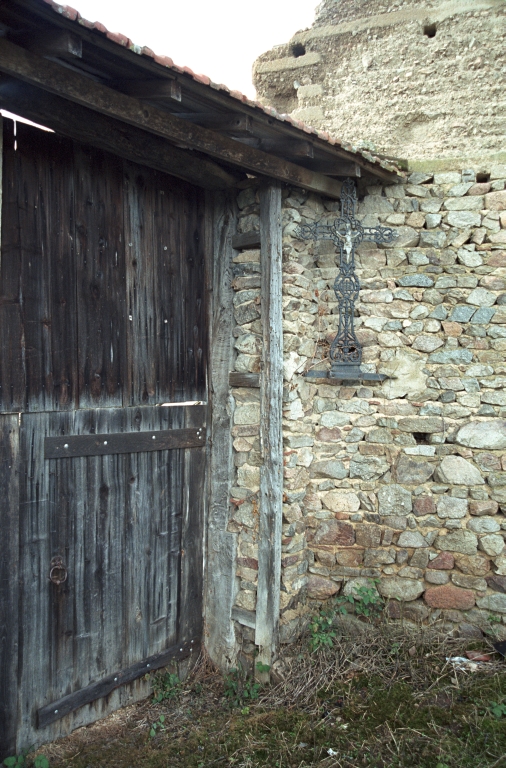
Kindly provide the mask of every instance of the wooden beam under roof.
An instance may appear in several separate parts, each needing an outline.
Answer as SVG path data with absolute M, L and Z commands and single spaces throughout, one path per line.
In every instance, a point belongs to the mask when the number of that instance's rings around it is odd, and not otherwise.
M 123 81 L 116 84 L 119 90 L 128 95 L 142 100 L 159 99 L 170 99 L 181 103 L 182 95 L 181 86 L 179 82 L 174 79 L 168 78 L 159 78 L 157 79 L 142 79 Z
M 237 185 L 244 175 L 231 173 L 207 158 L 194 157 L 193 153 L 176 148 L 160 137 L 92 111 L 75 103 L 69 110 L 69 101 L 17 80 L 0 75 L 0 106 L 21 116 L 52 129 L 65 136 L 100 148 L 120 156 L 174 176 L 206 189 L 226 189 Z
M 111 61 L 111 57 L 124 64 L 126 68 L 135 69 L 138 74 L 145 73 L 145 78 L 174 78 L 174 73 L 171 69 L 159 64 L 151 56 L 140 56 L 133 54 L 131 50 L 112 41 L 107 37 L 83 26 L 77 26 L 76 22 L 61 15 L 57 15 L 48 5 L 37 0 L 13 0 L 9 10 L 10 15 L 14 9 L 22 21 L 32 16 L 35 24 L 43 22 L 66 29 L 72 32 L 77 30 L 89 49 L 104 54 L 104 62 Z M 183 90 L 191 97 L 218 109 L 230 109 L 231 99 L 227 92 L 216 88 L 210 88 L 194 80 L 191 75 L 177 74 Z M 293 139 L 300 130 L 293 126 L 247 104 L 234 100 L 234 110 L 253 116 L 256 123 L 268 129 L 274 129 L 280 138 Z M 395 171 L 387 170 L 357 153 L 355 160 L 364 171 L 380 179 L 394 183 L 400 179 L 400 175 Z M 349 152 L 337 145 L 331 144 L 313 134 L 310 139 L 316 148 L 337 158 L 352 159 Z M 394 163 L 396 159 L 388 158 Z
M 269 139 L 265 138 L 260 140 L 260 148 L 264 151 L 289 157 L 298 158 L 314 158 L 314 148 L 312 143 L 308 141 L 299 139 Z
M 57 29 L 39 30 L 35 32 L 25 32 L 15 36 L 15 40 L 16 44 L 21 46 L 36 54 L 43 56 L 48 56 L 66 59 L 71 61 L 76 58 L 82 58 L 82 38 L 78 35 L 63 29 Z
M 240 141 L 246 145 L 282 157 L 295 160 L 303 165 L 301 158 L 309 159 L 314 157 L 314 148 L 310 141 L 294 139 L 273 139 L 253 135 L 249 136 L 241 136 Z
M 234 140 L 194 124 L 190 125 L 166 112 L 162 111 L 131 97 L 127 96 L 60 65 L 37 56 L 15 45 L 4 38 L 0 38 L 0 71 L 76 103 L 159 136 L 182 147 L 198 150 L 217 159 L 244 169 L 335 198 L 340 198 L 341 184 L 337 181 L 256 149 L 245 146 Z
M 175 113 L 176 117 L 201 126 L 215 130 L 235 135 L 248 135 L 252 134 L 253 128 L 253 120 L 250 116 L 239 113 L 232 112 L 226 113 L 214 112 Z
M 331 176 L 345 177 L 360 178 L 362 174 L 361 166 L 357 163 L 351 160 L 347 161 L 339 158 L 330 158 L 318 159 L 316 158 L 311 160 L 300 160 L 304 165 L 314 171 Z

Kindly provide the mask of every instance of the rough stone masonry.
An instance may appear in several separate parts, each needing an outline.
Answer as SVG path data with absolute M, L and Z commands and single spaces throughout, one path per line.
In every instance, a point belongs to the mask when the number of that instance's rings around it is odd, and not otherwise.
M 398 239 L 386 247 L 364 242 L 358 249 L 357 272 L 362 286 L 354 325 L 363 347 L 363 370 L 388 374 L 388 380 L 372 387 L 359 382 L 343 385 L 303 378 L 309 368 L 325 368 L 329 345 L 337 330 L 337 304 L 332 287 L 336 274 L 336 254 L 331 241 L 307 242 L 294 238 L 296 225 L 321 220 L 329 224 L 339 213 L 339 204 L 299 190 L 285 190 L 283 203 L 284 485 L 284 514 L 282 552 L 281 641 L 294 638 L 307 612 L 307 597 L 322 600 L 375 578 L 390 616 L 419 621 L 443 620 L 449 628 L 472 634 L 493 624 L 499 637 L 506 635 L 506 165 L 493 165 L 486 173 L 487 181 L 477 181 L 475 169 L 441 173 L 412 173 L 403 184 L 361 188 L 358 217 L 365 226 L 388 225 L 397 229 Z M 237 609 L 256 610 L 258 501 L 260 462 L 258 389 L 233 388 L 235 477 L 232 489 L 229 530 L 237 535 Z M 260 371 L 261 320 L 259 251 L 246 250 L 234 257 L 235 371 Z M 241 191 L 239 231 L 258 229 L 258 197 L 254 188 Z M 251 629 L 237 625 L 245 651 L 253 649 Z
M 506 4 L 501 0 L 323 0 L 316 10 L 315 24 L 308 30 L 297 32 L 290 41 L 261 55 L 254 64 L 254 82 L 260 100 L 307 123 L 330 132 L 345 141 L 411 160 L 469 158 L 505 163 L 506 108 L 504 81 L 506 70 Z

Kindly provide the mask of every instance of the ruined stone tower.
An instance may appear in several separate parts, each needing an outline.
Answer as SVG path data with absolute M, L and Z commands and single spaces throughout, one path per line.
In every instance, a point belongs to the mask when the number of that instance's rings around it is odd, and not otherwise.
M 323 0 L 316 10 L 316 19 L 311 29 L 297 33 L 287 44 L 277 46 L 259 57 L 254 66 L 254 82 L 260 100 L 309 124 L 324 129 L 353 144 L 373 148 L 388 155 L 418 160 L 437 160 L 449 168 L 452 159 L 504 161 L 506 146 L 506 0 Z

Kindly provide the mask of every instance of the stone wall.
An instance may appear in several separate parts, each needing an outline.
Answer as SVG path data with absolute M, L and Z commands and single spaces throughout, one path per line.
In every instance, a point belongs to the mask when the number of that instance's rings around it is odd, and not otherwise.
M 404 185 L 367 187 L 359 205 L 359 217 L 365 226 L 392 225 L 399 237 L 391 246 L 360 245 L 356 269 L 362 286 L 355 325 L 363 348 L 363 370 L 388 374 L 383 384 L 349 383 L 341 386 L 302 376 L 310 368 L 322 368 L 337 326 L 337 304 L 332 288 L 336 275 L 335 253 L 331 242 L 310 243 L 294 238 L 296 224 L 335 217 L 340 205 L 296 189 L 284 191 L 283 214 L 285 391 L 284 396 L 285 463 L 281 611 L 281 640 L 293 638 L 307 609 L 306 599 L 324 599 L 372 578 L 379 579 L 378 590 L 387 601 L 390 615 L 422 620 L 441 618 L 465 631 L 471 625 L 488 626 L 491 616 L 500 617 L 506 630 L 506 165 L 488 168 L 488 181 L 477 181 L 475 171 L 411 175 Z M 238 537 L 236 607 L 254 612 L 256 595 L 259 466 L 260 462 L 258 388 L 233 388 L 235 469 L 229 527 Z M 248 250 L 234 258 L 236 371 L 260 371 L 260 252 Z M 240 193 L 240 232 L 258 228 L 258 202 L 254 188 Z M 251 650 L 252 632 L 243 626 L 243 643 Z
M 251 655 L 254 650 L 256 594 L 258 578 L 258 529 L 259 525 L 258 502 L 261 458 L 260 449 L 260 390 L 256 388 L 235 388 L 230 390 L 235 404 L 232 433 L 234 452 L 234 476 L 231 489 L 229 532 L 237 534 L 237 586 L 236 607 L 252 615 L 251 627 L 235 622 L 238 645 L 244 653 Z M 244 373 L 260 373 L 260 350 L 262 337 L 260 295 L 260 250 L 249 249 L 235 255 L 233 267 L 234 309 L 235 326 L 234 331 L 236 356 L 234 370 Z M 259 231 L 259 208 L 258 197 L 254 189 L 246 189 L 238 195 L 239 216 L 238 232 Z
M 483 158 L 487 154 L 497 162 L 503 162 L 498 153 L 505 152 L 506 112 L 502 83 L 506 72 L 506 5 L 500 0 L 420 0 L 324 0 L 318 8 L 315 23 L 311 29 L 296 34 L 287 44 L 278 46 L 259 57 L 254 66 L 254 83 L 260 100 L 298 119 L 325 130 L 350 143 L 414 161 L 422 159 Z

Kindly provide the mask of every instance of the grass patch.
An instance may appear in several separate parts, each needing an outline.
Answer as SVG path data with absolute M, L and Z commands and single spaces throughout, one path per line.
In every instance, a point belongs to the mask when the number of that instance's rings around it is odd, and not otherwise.
M 231 707 L 226 679 L 203 657 L 188 680 L 178 684 L 178 694 L 158 702 L 150 698 L 40 750 L 49 758 L 51 768 L 201 768 L 231 766 L 238 768 L 307 768 L 314 766 L 329 768 L 506 768 L 506 664 L 497 654 L 492 662 L 459 669 L 446 659 L 471 649 L 492 650 L 487 641 L 470 643 L 438 634 L 435 629 L 407 628 L 382 622 L 374 625 L 343 617 L 337 620 L 335 644 L 312 653 L 307 639 L 285 649 L 285 655 L 275 664 L 275 683 L 258 691 L 258 697 Z M 165 727 L 154 728 L 156 722 Z

